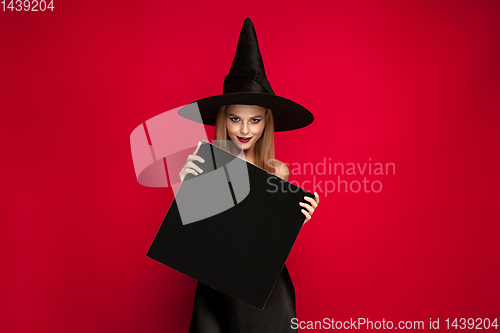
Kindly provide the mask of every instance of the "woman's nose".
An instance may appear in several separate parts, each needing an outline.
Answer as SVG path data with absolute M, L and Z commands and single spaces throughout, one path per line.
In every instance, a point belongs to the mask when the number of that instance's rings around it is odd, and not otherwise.
M 242 126 L 241 131 L 242 134 L 248 134 L 248 126 L 245 122 Z

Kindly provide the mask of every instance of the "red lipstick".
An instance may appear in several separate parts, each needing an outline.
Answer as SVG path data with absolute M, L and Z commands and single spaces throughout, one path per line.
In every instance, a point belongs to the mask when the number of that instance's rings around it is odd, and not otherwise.
M 252 137 L 244 138 L 237 136 L 238 140 L 241 142 L 245 143 L 249 141 Z

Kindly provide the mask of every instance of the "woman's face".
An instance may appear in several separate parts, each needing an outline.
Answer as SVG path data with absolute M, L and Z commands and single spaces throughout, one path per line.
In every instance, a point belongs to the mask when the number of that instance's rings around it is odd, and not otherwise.
M 252 147 L 257 141 L 263 133 L 265 125 L 265 117 L 266 109 L 262 107 L 254 105 L 229 105 L 227 108 L 227 118 L 226 122 L 227 126 L 227 130 L 230 137 L 234 142 L 238 142 L 242 145 L 242 149 L 246 150 Z

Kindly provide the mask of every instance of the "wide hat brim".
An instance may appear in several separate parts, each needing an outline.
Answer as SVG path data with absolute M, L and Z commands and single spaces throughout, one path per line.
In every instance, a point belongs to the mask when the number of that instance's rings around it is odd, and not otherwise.
M 178 110 L 178 114 L 183 117 L 190 120 L 208 125 L 215 126 L 217 112 L 220 106 L 237 104 L 242 105 L 255 105 L 271 109 L 274 117 L 274 132 L 294 130 L 307 126 L 314 121 L 314 117 L 312 113 L 304 107 L 297 103 L 286 98 L 265 93 L 249 92 L 236 92 L 234 93 L 228 93 L 207 97 L 196 101 Z M 195 103 L 198 107 L 193 107 Z

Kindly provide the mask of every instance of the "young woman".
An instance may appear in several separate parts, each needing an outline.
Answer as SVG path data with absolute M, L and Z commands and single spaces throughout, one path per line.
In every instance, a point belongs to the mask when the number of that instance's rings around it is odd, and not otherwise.
M 230 72 L 224 80 L 223 94 L 202 99 L 197 101 L 199 114 L 195 115 L 180 111 L 180 115 L 195 121 L 201 122 L 215 127 L 214 143 L 230 140 L 244 151 L 245 160 L 285 180 L 289 179 L 289 170 L 286 164 L 274 158 L 274 132 L 290 130 L 308 126 L 313 120 L 313 116 L 307 109 L 292 101 L 275 95 L 266 77 L 253 23 L 247 17 L 242 28 L 235 57 Z M 293 285 L 285 264 L 266 304 L 262 311 L 198 282 L 190 328 L 190 333 L 220 333 L 224 332 L 267 333 L 293 332 L 291 320 L 296 317 L 295 306 L 295 294 Z M 201 141 L 195 151 L 189 156 L 179 175 L 182 181 L 188 173 L 197 175 L 203 172 L 203 159 L 197 154 Z M 300 209 L 304 215 L 304 223 L 308 221 L 319 203 L 319 195 L 315 193 L 315 199 L 306 197 L 306 202 L 301 202 L 299 207 L 290 207 L 290 209 Z M 189 111 L 194 108 L 185 108 Z
M 244 151 L 246 161 L 274 174 L 279 177 L 288 181 L 289 177 L 289 170 L 286 164 L 274 158 L 274 132 L 272 111 L 268 109 L 255 105 L 230 105 L 228 106 L 222 106 L 217 113 L 215 129 L 214 141 L 231 140 Z M 179 174 L 182 182 L 187 173 L 197 175 L 204 171 L 192 161 L 205 162 L 200 156 L 196 155 L 202 142 L 199 142 L 197 147 L 193 154 L 188 156 L 186 163 Z M 305 223 L 310 219 L 313 212 L 319 202 L 319 195 L 315 192 L 316 201 L 306 196 L 305 200 L 309 201 L 309 204 L 301 202 L 300 205 L 307 209 L 300 209 L 305 216 Z

